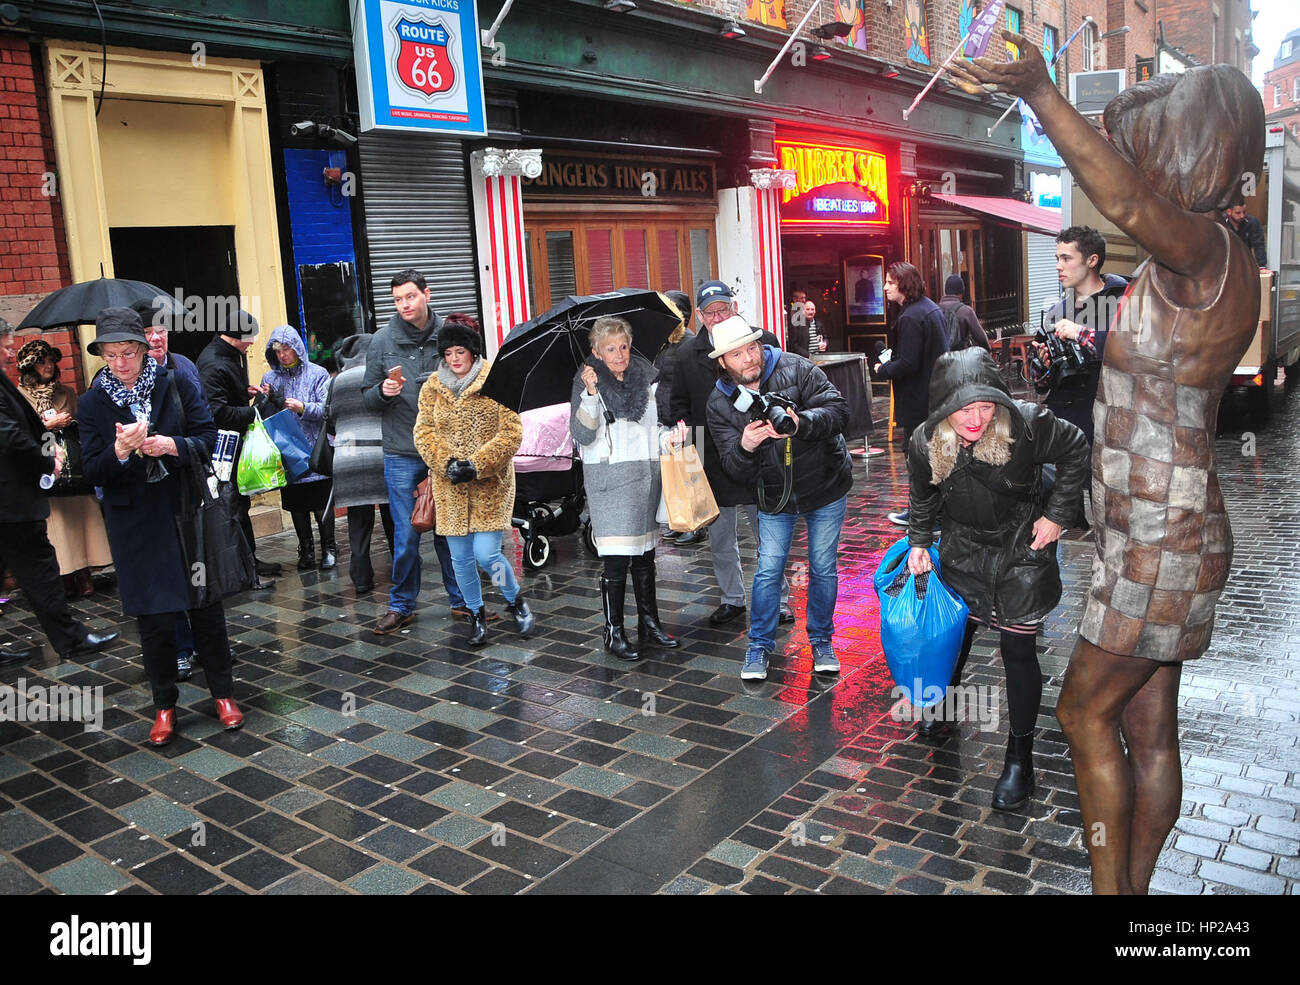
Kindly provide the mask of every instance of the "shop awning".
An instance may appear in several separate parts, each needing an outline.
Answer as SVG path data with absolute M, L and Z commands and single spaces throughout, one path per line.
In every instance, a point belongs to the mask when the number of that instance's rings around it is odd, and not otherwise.
M 933 198 L 966 211 L 979 213 L 1020 226 L 1030 231 L 1053 235 L 1058 234 L 1062 229 L 1060 212 L 1025 203 L 1015 199 L 996 197 L 934 194 Z

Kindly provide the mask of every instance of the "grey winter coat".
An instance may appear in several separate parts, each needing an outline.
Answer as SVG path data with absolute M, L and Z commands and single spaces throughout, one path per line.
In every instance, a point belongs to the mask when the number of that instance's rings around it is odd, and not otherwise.
M 366 369 L 363 381 L 363 396 L 367 409 L 382 413 L 384 454 L 419 459 L 413 437 L 420 392 L 424 384 L 436 371 L 441 361 L 435 337 L 441 321 L 430 308 L 429 321 L 424 330 L 418 332 L 395 312 L 386 327 L 375 333 L 366 354 Z M 380 389 L 390 369 L 402 365 L 406 382 L 400 393 L 393 397 L 385 397 Z
M 658 424 L 654 367 L 640 355 L 634 354 L 622 382 L 616 380 L 601 360 L 589 355 L 585 364 L 596 368 L 598 396 L 589 396 L 579 374 L 574 377 L 571 400 L 571 433 L 581 449 L 583 480 L 589 503 L 592 528 L 598 554 L 640 556 L 655 546 L 658 539 L 657 513 L 661 497 L 660 455 L 666 451 L 665 439 L 668 432 Z M 606 408 L 616 415 L 612 425 L 603 416 Z
M 334 438 L 333 486 L 335 505 L 341 508 L 388 503 L 388 496 L 384 473 L 384 455 L 382 445 L 382 413 L 371 410 L 366 406 L 362 393 L 368 347 L 375 336 L 361 334 L 344 339 L 335 350 L 342 370 L 331 382 L 328 400 L 328 425 Z
M 968 604 L 972 615 L 988 624 L 994 611 L 1001 626 L 1039 622 L 1058 604 L 1062 590 L 1055 541 L 1038 551 L 1031 548 L 1033 524 L 1041 515 L 1065 528 L 1081 513 L 1082 486 L 1088 471 L 1089 446 L 1081 431 L 1037 404 L 1012 399 L 990 354 L 976 347 L 942 355 L 935 364 L 930 390 L 931 414 L 912 434 L 908 450 L 910 485 L 908 543 L 913 547 L 930 547 L 936 525 L 942 528 L 939 546 L 941 578 Z M 1010 439 L 999 439 L 992 423 L 973 445 L 963 445 L 955 434 L 946 445 L 935 433 L 949 415 L 974 402 L 993 402 L 1010 423 Z M 1044 499 L 1041 487 L 1042 465 L 1055 464 L 1055 485 Z
M 285 399 L 301 400 L 304 407 L 299 423 L 308 441 L 314 443 L 324 423 L 325 404 L 330 380 L 328 371 L 308 361 L 306 349 L 298 330 L 286 324 L 273 329 L 265 351 L 266 361 L 271 368 L 262 377 L 261 384 L 281 389 Z M 271 347 L 273 343 L 291 345 L 298 357 L 298 365 L 290 369 L 281 366 L 277 356 Z M 309 472 L 295 482 L 300 483 L 324 480 L 329 477 Z

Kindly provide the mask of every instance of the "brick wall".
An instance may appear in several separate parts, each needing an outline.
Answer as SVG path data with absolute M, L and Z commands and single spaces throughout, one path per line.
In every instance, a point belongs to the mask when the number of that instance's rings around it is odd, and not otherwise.
M 41 69 L 26 38 L 0 34 L 0 163 L 0 315 L 16 325 L 44 295 L 70 282 L 62 212 L 45 174 L 53 171 L 54 153 Z M 80 391 L 82 385 L 80 363 L 67 332 L 50 334 L 51 342 L 65 353 L 60 369 L 65 381 Z M 16 379 L 13 366 L 6 369 Z
M 1181 48 L 1202 64 L 1228 63 L 1248 73 L 1250 69 L 1245 33 L 1250 30 L 1252 21 L 1248 0 L 1151 0 L 1155 15 L 1163 25 L 1166 42 Z
M 1300 100 L 1295 99 L 1296 80 L 1300 75 L 1300 60 L 1296 60 L 1265 73 L 1261 94 L 1268 123 L 1280 122 L 1287 126 L 1296 136 L 1300 138 Z M 1279 98 L 1275 99 L 1275 86 L 1280 88 Z

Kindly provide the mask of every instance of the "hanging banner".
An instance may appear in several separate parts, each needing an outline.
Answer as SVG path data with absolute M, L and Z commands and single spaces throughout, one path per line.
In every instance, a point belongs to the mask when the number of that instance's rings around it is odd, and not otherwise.
M 972 59 L 985 56 L 993 32 L 998 25 L 999 17 L 1003 4 L 1003 0 L 994 0 L 973 20 L 964 51 L 965 56 Z
M 484 136 L 486 132 L 477 10 L 473 0 L 351 0 L 354 50 L 362 132 L 374 129 L 407 130 L 465 136 Z

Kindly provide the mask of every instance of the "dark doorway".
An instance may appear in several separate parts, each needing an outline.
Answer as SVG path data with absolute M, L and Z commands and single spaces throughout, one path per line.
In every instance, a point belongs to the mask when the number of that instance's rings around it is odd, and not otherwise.
M 186 308 L 186 317 L 169 333 L 169 350 L 195 359 L 210 340 L 226 313 L 237 303 L 238 287 L 233 226 L 125 227 L 109 229 L 115 275 L 120 278 L 140 280 L 156 285 L 168 294 L 181 299 Z

